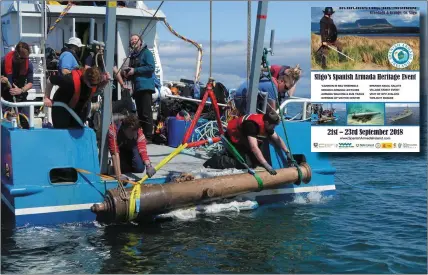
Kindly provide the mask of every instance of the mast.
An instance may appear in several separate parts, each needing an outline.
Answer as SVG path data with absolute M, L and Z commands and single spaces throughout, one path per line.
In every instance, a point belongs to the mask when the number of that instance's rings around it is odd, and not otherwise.
M 257 18 L 255 32 L 253 48 L 253 52 L 251 66 L 251 71 L 249 81 L 248 92 L 247 96 L 248 100 L 247 109 L 247 114 L 256 113 L 258 92 L 258 88 L 259 80 L 261 69 L 261 63 L 262 57 L 267 15 L 268 1 L 259 1 L 258 4 Z
M 107 134 L 112 118 L 111 110 L 112 106 L 112 88 L 110 82 L 104 89 L 102 117 L 101 136 L 100 159 L 100 165 L 101 173 L 107 173 L 108 167 L 108 151 Z M 113 77 L 114 55 L 115 46 L 116 26 L 116 13 L 117 1 L 107 1 L 106 12 L 106 20 L 105 31 L 106 35 L 105 62 L 105 68 L 106 72 L 109 72 L 111 77 Z

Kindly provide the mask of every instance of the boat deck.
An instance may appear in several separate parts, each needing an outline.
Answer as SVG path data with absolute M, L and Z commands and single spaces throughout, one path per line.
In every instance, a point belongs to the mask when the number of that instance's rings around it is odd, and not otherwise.
M 217 169 L 208 169 L 203 167 L 203 163 L 210 158 L 209 157 L 204 150 L 198 150 L 197 152 L 185 149 L 157 172 L 154 178 L 158 178 L 178 175 L 184 172 L 193 174 L 196 178 L 207 177 L 239 173 L 243 173 L 244 171 L 236 169 L 225 169 L 221 170 Z M 168 146 L 150 144 L 146 147 L 153 166 L 155 166 L 159 163 L 172 152 L 176 149 Z M 127 173 L 126 175 L 135 179 L 141 178 L 146 174 L 145 173 Z

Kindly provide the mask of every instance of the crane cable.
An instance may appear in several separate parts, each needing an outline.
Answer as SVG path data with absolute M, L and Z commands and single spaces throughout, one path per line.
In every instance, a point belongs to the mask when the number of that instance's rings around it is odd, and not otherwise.
M 165 18 L 163 21 L 163 22 L 169 31 L 177 37 L 185 41 L 190 43 L 195 46 L 198 50 L 200 54 L 200 56 L 198 56 L 197 64 L 199 64 L 199 67 L 197 68 L 196 81 L 194 82 L 198 82 L 199 81 L 202 69 L 201 64 L 202 66 L 202 59 L 203 51 L 201 45 L 194 41 L 183 36 L 176 32 L 166 20 Z
M 248 4 L 247 11 L 247 87 L 249 87 L 250 70 L 251 58 L 251 0 L 248 0 L 247 6 Z
M 210 72 L 209 76 L 211 79 L 212 75 L 212 0 L 210 0 L 210 68 L 209 72 Z

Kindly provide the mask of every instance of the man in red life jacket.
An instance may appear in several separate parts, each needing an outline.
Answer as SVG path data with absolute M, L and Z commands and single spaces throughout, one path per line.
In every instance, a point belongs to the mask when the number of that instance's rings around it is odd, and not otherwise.
M 259 147 L 265 139 L 273 142 L 284 151 L 289 159 L 291 158 L 290 152 L 283 141 L 274 130 L 279 123 L 280 119 L 277 113 L 273 111 L 264 114 L 253 114 L 240 117 L 229 121 L 226 133 L 226 136 L 244 158 L 249 167 L 254 168 L 260 165 L 264 167 L 270 174 L 275 175 L 276 171 L 269 165 Z M 210 159 L 204 163 L 204 167 L 208 167 L 216 169 L 224 169 L 231 168 L 244 169 L 245 167 L 241 164 L 232 156 L 228 154 L 226 155 L 215 155 Z
M 29 57 L 30 49 L 28 44 L 24 42 L 19 42 L 17 45 L 15 50 L 8 53 L 5 56 L 1 61 L 1 96 L 7 101 L 14 102 L 14 97 L 17 102 L 27 101 L 28 91 L 32 88 L 33 82 L 33 66 L 31 62 L 29 62 Z
M 108 144 L 110 152 L 112 156 L 113 164 L 116 176 L 119 179 L 127 179 L 127 177 L 121 173 L 143 173 L 145 169 L 147 174 L 150 178 L 157 172 L 152 166 L 148 154 L 147 155 L 146 139 L 140 126 L 140 123 L 137 116 L 132 114 L 115 124 L 111 124 L 108 133 Z
M 76 113 L 85 123 L 89 109 L 87 111 L 88 103 L 94 94 L 99 90 L 101 90 L 109 83 L 110 77 L 109 73 L 102 74 L 98 68 L 94 67 L 83 70 L 85 71 L 79 70 L 80 69 L 72 70 L 70 74 L 62 75 L 51 75 L 47 82 L 47 87 L 44 100 L 44 105 L 51 108 L 54 101 L 63 102 L 76 112 Z M 52 107 L 52 117 L 53 127 L 65 129 L 70 128 L 80 127 L 73 117 L 71 116 L 67 110 L 61 107 Z M 50 94 L 54 84 L 59 86 L 52 100 L 50 98 Z

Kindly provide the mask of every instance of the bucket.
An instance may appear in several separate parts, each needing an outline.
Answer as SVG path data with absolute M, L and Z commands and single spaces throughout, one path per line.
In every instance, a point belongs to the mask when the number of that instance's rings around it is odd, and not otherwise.
M 168 139 L 168 146 L 176 148 L 181 144 L 185 134 L 187 130 L 190 126 L 191 125 L 191 121 L 179 120 L 175 117 L 168 117 L 167 123 Z

